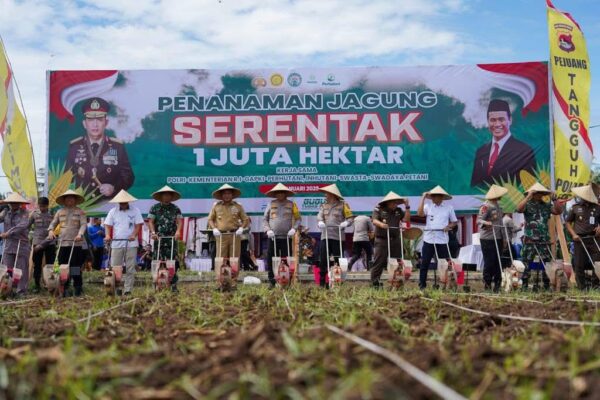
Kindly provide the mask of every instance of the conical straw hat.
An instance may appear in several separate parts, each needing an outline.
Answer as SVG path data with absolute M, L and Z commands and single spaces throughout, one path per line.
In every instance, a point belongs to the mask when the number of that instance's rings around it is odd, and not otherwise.
M 230 190 L 234 193 L 233 194 L 232 198 L 234 199 L 241 196 L 241 192 L 240 189 L 238 189 L 228 184 L 223 184 L 220 188 L 216 190 L 212 193 L 212 197 L 219 200 L 222 200 L 222 191 L 226 190 Z
M 28 201 L 19 194 L 15 192 L 8 194 L 8 196 L 3 200 L 1 201 L 4 203 L 29 203 Z
M 288 197 L 292 196 L 296 194 L 287 187 L 281 183 L 278 183 L 277 185 L 265 193 L 267 196 L 272 197 L 276 197 L 276 193 L 279 192 L 285 192 Z
M 571 189 L 572 193 L 573 193 L 578 197 L 584 200 L 585 201 L 595 204 L 599 204 L 598 199 L 594 193 L 593 189 L 592 189 L 591 185 L 584 185 L 586 186 L 575 187 Z
M 161 201 L 161 194 L 164 193 L 170 193 L 174 196 L 172 201 L 176 201 L 180 199 L 181 198 L 181 194 L 168 186 L 167 184 L 160 189 L 152 194 L 152 197 L 157 201 Z
M 488 192 L 486 193 L 485 198 L 487 200 L 491 200 L 498 199 L 506 194 L 509 191 L 506 188 L 493 184 L 490 188 Z
M 122 189 L 114 198 L 109 201 L 111 203 L 127 203 L 132 202 L 137 200 L 137 199 L 129 194 L 126 190 Z
M 551 191 L 538 182 L 536 182 L 524 193 L 527 194 L 530 192 L 535 193 L 541 193 L 546 194 L 546 195 L 551 193 Z
M 76 199 L 75 204 L 77 205 L 83 203 L 85 199 L 83 196 L 78 193 L 70 189 L 58 197 L 56 199 L 56 203 L 60 205 L 64 205 L 64 201 L 67 196 L 74 196 Z
M 401 202 L 402 203 L 406 203 L 406 198 L 404 198 L 392 191 L 391 191 L 377 204 L 381 205 L 389 201 L 397 200 Z
M 438 185 L 435 187 L 427 193 L 426 198 L 427 198 L 431 199 L 431 195 L 436 195 L 434 194 L 442 195 L 444 196 L 444 200 L 448 200 L 452 199 L 452 196 L 447 193 L 440 185 Z
M 319 191 L 332 194 L 339 198 L 337 199 L 343 200 L 343 197 L 340 192 L 336 184 L 332 184 L 327 186 L 326 186 L 319 189 Z

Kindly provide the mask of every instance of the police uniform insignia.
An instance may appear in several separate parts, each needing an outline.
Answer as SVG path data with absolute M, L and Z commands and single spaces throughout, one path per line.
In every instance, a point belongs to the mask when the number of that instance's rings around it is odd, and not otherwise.
M 106 172 L 110 174 L 112 171 L 112 170 L 109 166 L 106 171 L 108 171 Z
M 77 171 L 78 176 L 82 178 L 85 176 L 85 170 L 81 167 L 79 167 Z
M 98 101 L 97 100 L 93 100 L 91 104 L 90 105 L 90 109 L 94 110 L 98 110 L 100 107 L 100 105 Z
M 103 164 L 106 165 L 118 165 L 118 161 L 117 150 L 114 148 L 110 147 L 107 151 L 103 156 Z

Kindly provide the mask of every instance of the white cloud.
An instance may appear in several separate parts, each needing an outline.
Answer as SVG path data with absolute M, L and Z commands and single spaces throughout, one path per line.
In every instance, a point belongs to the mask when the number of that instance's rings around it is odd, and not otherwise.
M 383 0 L 305 0 L 301 1 L 257 0 L 236 1 L 228 0 L 131 1 L 113 0 L 74 1 L 0 0 L 0 24 L 5 42 L 23 97 L 35 146 L 34 152 L 39 166 L 45 165 L 46 154 L 46 70 L 75 69 L 240 68 L 266 66 L 315 66 L 315 60 L 329 62 L 327 66 L 351 64 L 355 61 L 396 59 L 400 63 L 418 59 L 430 60 L 429 64 L 442 60 L 446 64 L 460 59 L 466 45 L 464 38 L 436 22 L 446 14 L 463 10 L 466 2 L 459 0 L 410 0 L 399 2 Z

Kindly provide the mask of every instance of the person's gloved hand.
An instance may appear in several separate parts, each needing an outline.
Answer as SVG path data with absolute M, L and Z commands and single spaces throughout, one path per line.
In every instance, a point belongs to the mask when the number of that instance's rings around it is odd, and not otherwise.
M 318 227 L 321 229 L 325 229 L 326 228 L 326 224 L 322 221 L 319 221 L 318 223 Z
M 340 223 L 340 228 L 344 228 L 348 227 L 349 224 L 348 221 L 342 221 L 344 222 Z
M 238 237 L 239 236 L 243 235 L 244 231 L 245 230 L 241 227 L 237 229 L 235 233 Z
M 275 236 L 275 234 L 273 230 L 269 230 L 265 233 L 267 233 L 268 238 L 274 238 Z
M 216 237 L 220 237 L 221 236 L 221 232 L 216 228 L 213 228 L 213 232 L 212 230 L 214 236 Z
M 295 235 L 296 231 L 294 228 L 291 228 L 288 232 L 287 234 L 289 238 L 290 237 L 291 237 Z

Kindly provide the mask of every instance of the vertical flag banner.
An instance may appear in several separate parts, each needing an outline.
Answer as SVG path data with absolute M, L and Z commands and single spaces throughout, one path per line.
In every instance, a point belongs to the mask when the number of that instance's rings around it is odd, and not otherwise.
M 577 23 L 570 14 L 557 10 L 550 0 L 547 0 L 547 9 L 550 47 L 550 62 L 552 78 L 551 109 L 552 107 L 555 163 L 555 187 L 559 197 L 569 197 L 569 193 L 572 187 L 587 184 L 591 176 L 591 167 L 593 156 L 592 144 L 588 133 L 589 119 L 590 64 L 586 45 L 583 33 Z
M 25 119 L 17 104 L 13 89 L 13 75 L 1 41 L 0 42 L 0 135 L 3 141 L 3 147 L 1 157 L 2 168 L 8 179 L 12 190 L 19 193 L 29 199 L 37 199 L 37 188 L 31 143 L 28 138 L 26 123 Z

